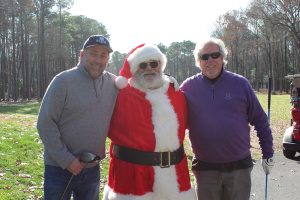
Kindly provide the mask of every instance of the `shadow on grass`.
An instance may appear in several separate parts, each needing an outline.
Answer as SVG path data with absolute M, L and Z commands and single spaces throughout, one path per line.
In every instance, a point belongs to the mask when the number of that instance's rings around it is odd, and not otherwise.
M 1 103 L 0 106 L 0 113 L 7 114 L 26 114 L 37 115 L 39 110 L 40 104 L 40 103 L 36 101 L 36 102 L 18 103 Z

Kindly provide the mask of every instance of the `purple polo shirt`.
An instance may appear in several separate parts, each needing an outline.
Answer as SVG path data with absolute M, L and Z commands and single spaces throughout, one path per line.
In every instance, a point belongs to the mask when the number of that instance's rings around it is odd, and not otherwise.
M 273 156 L 273 140 L 271 131 L 267 117 L 260 104 L 252 88 L 247 79 L 242 76 L 223 70 L 222 74 L 217 81 L 212 84 L 208 79 L 201 74 L 197 74 L 184 81 L 180 87 L 186 96 L 188 107 L 189 133 L 193 151 L 197 159 L 207 162 L 214 163 L 225 163 L 240 160 L 250 155 L 250 125 L 254 126 L 262 149 L 263 158 L 268 158 Z

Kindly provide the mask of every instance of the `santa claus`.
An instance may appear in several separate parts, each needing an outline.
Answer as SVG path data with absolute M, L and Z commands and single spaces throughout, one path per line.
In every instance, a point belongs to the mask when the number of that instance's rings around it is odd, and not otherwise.
M 116 85 L 120 88 L 111 122 L 109 137 L 111 139 L 110 156 L 110 162 L 108 182 L 104 189 L 103 200 L 191 200 L 196 199 L 195 191 L 191 187 L 188 169 L 187 158 L 184 152 L 183 143 L 187 121 L 187 111 L 185 98 L 181 92 L 176 90 L 170 78 L 162 74 L 165 68 L 167 60 L 165 56 L 156 46 L 143 44 L 133 49 L 128 55 L 120 72 L 121 76 L 116 79 Z

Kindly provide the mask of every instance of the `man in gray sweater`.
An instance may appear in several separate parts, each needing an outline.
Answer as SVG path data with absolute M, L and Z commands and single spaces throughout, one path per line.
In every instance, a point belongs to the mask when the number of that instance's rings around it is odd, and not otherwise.
M 77 66 L 71 69 L 56 75 L 48 87 L 43 99 L 40 110 L 37 123 L 37 128 L 44 145 L 44 161 L 45 165 L 44 178 L 44 199 L 69 199 L 73 192 L 73 199 L 85 199 L 94 200 L 99 199 L 99 190 L 100 172 L 99 163 L 95 162 L 87 164 L 87 162 L 96 160 L 96 158 L 103 159 L 105 156 L 105 142 L 113 109 L 118 91 L 114 84 L 115 76 L 105 70 L 109 60 L 109 55 L 112 51 L 108 40 L 101 35 L 93 35 L 86 40 L 80 53 L 80 60 Z

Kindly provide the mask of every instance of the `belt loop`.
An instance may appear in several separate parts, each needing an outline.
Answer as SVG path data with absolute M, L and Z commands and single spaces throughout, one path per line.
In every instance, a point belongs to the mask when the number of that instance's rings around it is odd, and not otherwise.
M 170 166 L 170 152 L 161 152 L 160 155 L 160 168 L 169 168 Z M 167 163 L 166 164 L 164 163 L 165 159 L 164 160 L 164 155 L 167 155 Z

